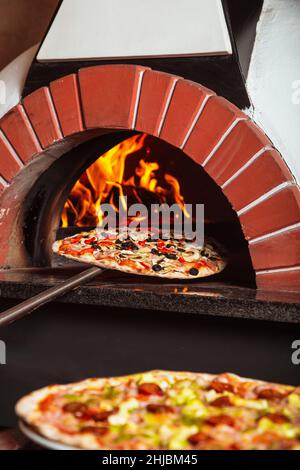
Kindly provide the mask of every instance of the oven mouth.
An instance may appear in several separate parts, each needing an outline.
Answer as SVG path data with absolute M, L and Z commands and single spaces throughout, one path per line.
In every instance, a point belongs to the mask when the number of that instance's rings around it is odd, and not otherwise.
M 253 269 L 248 247 L 238 217 L 220 188 L 210 177 L 203 168 L 187 156 L 184 152 L 157 138 L 133 131 L 118 131 L 102 135 L 79 145 L 63 155 L 57 160 L 41 175 L 32 188 L 23 207 L 23 223 L 24 245 L 30 264 L 34 267 L 45 267 L 70 266 L 70 261 L 57 256 L 52 253 L 52 243 L 57 239 L 94 228 L 96 224 L 73 225 L 71 217 L 68 224 L 62 224 L 62 216 L 75 184 L 85 173 L 101 156 L 115 147 L 131 139 L 139 139 L 144 137 L 162 168 L 167 167 L 169 172 L 177 177 L 186 203 L 194 204 L 199 203 L 204 204 L 205 216 L 205 237 L 212 237 L 224 247 L 227 253 L 228 263 L 224 271 L 210 278 L 205 278 L 206 282 L 219 282 L 227 284 L 255 288 L 255 274 Z M 117 279 L 124 277 L 123 273 L 115 272 L 113 276 Z M 139 159 L 138 152 L 132 160 L 136 164 Z M 144 278 L 146 282 L 158 282 L 152 279 Z M 202 282 L 198 279 L 189 282 Z M 159 282 L 171 282 L 160 279 Z M 168 159 L 163 161 L 167 154 Z

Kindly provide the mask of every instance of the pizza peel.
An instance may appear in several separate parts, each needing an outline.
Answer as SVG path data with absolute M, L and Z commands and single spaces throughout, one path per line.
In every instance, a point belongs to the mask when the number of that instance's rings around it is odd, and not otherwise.
M 31 312 L 44 305 L 54 300 L 76 288 L 99 275 L 103 270 L 110 269 L 102 266 L 93 266 L 81 272 L 62 282 L 57 285 L 43 291 L 36 295 L 5 311 L 0 314 L 0 328 L 12 323 L 31 313 Z M 131 272 L 130 274 L 137 275 L 141 275 L 138 273 Z M 174 276 L 173 279 L 177 279 Z
M 94 265 L 93 267 L 86 269 L 82 272 L 73 276 L 69 279 L 62 282 L 58 285 L 50 288 L 36 295 L 5 311 L 0 314 L 0 327 L 3 327 L 17 320 L 30 313 L 39 307 L 57 298 L 97 276 L 103 269 Z

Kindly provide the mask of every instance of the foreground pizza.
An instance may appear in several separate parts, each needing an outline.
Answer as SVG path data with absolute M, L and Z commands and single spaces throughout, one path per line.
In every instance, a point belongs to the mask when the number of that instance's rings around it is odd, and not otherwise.
M 103 237 L 94 230 L 56 241 L 53 245 L 53 251 L 68 258 L 97 265 L 104 268 L 114 269 L 135 274 L 181 279 L 188 279 L 208 276 L 219 273 L 225 266 L 225 262 L 214 247 L 208 243 L 202 247 L 198 246 L 194 243 L 181 240 L 155 240 L 149 239 L 143 240 L 123 239 L 117 234 L 105 232 Z
M 300 449 L 300 388 L 245 379 L 232 374 L 211 375 L 181 372 L 153 371 L 129 376 L 100 379 L 89 379 L 75 384 L 50 386 L 34 392 L 20 400 L 16 407 L 17 414 L 40 433 L 51 440 L 85 449 L 216 449 L 234 450 L 239 449 Z

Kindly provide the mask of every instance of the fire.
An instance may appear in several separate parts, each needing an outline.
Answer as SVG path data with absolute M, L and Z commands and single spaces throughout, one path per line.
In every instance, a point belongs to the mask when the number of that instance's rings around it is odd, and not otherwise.
M 163 202 L 177 203 L 187 215 L 184 206 L 184 199 L 181 193 L 179 181 L 173 176 L 165 173 L 161 179 L 164 183 L 159 183 L 159 176 L 160 164 L 156 161 L 150 161 L 151 150 L 146 144 L 147 134 L 140 134 L 129 138 L 114 147 L 102 155 L 91 165 L 86 170 L 74 185 L 64 206 L 61 217 L 61 227 L 71 226 L 88 227 L 100 226 L 103 219 L 103 215 L 100 207 L 104 202 L 112 204 L 117 212 L 116 195 L 120 200 L 125 210 L 126 200 L 125 196 L 128 192 L 135 202 L 143 203 L 143 191 L 153 196 L 156 202 L 165 203 Z M 137 152 L 141 152 L 142 156 L 128 177 L 128 157 L 136 156 Z

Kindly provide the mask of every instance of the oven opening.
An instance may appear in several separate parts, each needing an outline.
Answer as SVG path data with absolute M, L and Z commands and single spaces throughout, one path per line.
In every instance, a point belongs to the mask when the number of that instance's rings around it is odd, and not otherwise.
M 201 167 L 182 151 L 163 141 L 150 135 L 128 131 L 126 132 L 114 132 L 97 137 L 76 147 L 57 160 L 46 170 L 33 187 L 25 204 L 24 217 L 24 241 L 27 252 L 33 266 L 48 266 L 55 267 L 75 263 L 52 253 L 51 245 L 55 239 L 63 238 L 81 231 L 91 230 L 102 223 L 103 215 L 100 209 L 100 204 L 110 203 L 115 209 L 117 220 L 119 203 L 125 201 L 128 206 L 138 203 L 150 208 L 151 204 L 178 204 L 184 212 L 184 204 L 204 204 L 205 236 L 213 238 L 226 249 L 228 261 L 227 267 L 220 273 L 203 280 L 210 282 L 247 287 L 255 287 L 255 278 L 247 243 L 244 237 L 238 217 L 220 188 Z M 124 274 L 116 271 L 112 274 L 115 279 L 124 278 Z M 158 282 L 148 278 L 144 282 Z M 200 278 L 192 282 L 204 282 Z

